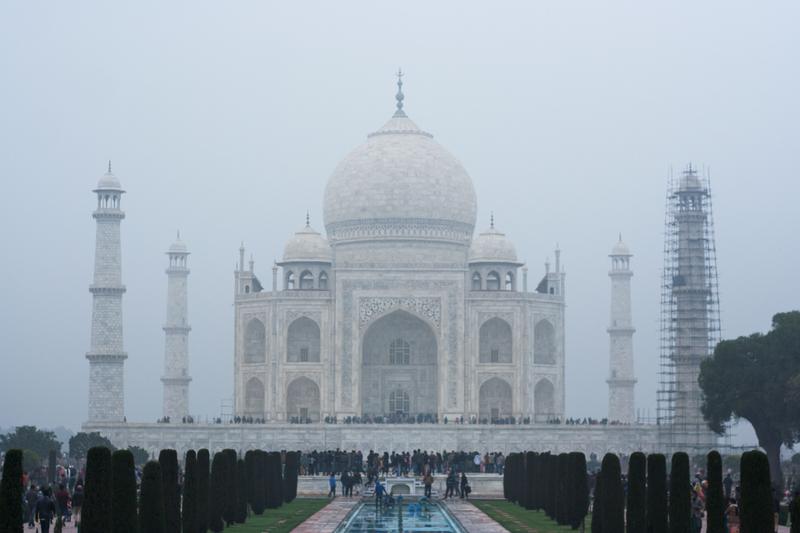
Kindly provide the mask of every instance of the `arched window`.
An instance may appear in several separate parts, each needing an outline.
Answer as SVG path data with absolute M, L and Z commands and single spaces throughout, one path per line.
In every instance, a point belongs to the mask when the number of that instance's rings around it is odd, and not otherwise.
M 410 347 L 408 343 L 402 339 L 396 339 L 391 342 L 389 350 L 389 361 L 391 365 L 410 365 Z
M 295 287 L 295 276 L 293 272 L 289 271 L 286 275 L 286 283 L 285 288 L 288 290 L 293 290 Z
M 244 335 L 244 362 L 249 363 L 256 363 L 265 361 L 266 353 L 266 343 L 265 326 L 260 320 L 253 318 L 246 324 Z
M 513 275 L 510 271 L 506 274 L 505 281 L 505 290 L 509 291 L 513 290 Z
M 479 273 L 475 272 L 472 277 L 472 284 L 471 286 L 473 291 L 476 291 L 481 290 L 481 277 Z
M 292 322 L 288 328 L 287 337 L 287 362 L 320 362 L 320 329 L 317 323 L 313 320 L 307 317 L 300 317 Z
M 410 402 L 408 393 L 402 390 L 393 390 L 389 396 L 389 412 L 395 414 L 408 414 L 410 410 Z
M 492 270 L 487 276 L 486 286 L 487 290 L 500 290 L 501 286 L 500 285 L 500 277 L 498 273 Z
M 535 422 L 546 422 L 556 417 L 555 406 L 555 393 L 553 384 L 547 379 L 542 379 L 534 386 L 534 408 Z
M 254 377 L 247 381 L 245 388 L 245 403 L 244 410 L 246 414 L 257 416 L 263 416 L 264 413 L 265 397 L 264 385 L 260 380 Z
M 320 273 L 319 280 L 319 289 L 322 290 L 327 290 L 328 288 L 328 277 L 327 272 L 323 271 Z
M 556 360 L 556 349 L 555 328 L 548 320 L 544 319 L 539 321 L 534 328 L 534 363 L 541 364 L 555 364 Z
M 481 420 L 486 420 L 492 423 L 496 422 L 498 418 L 504 418 L 512 415 L 513 397 L 512 388 L 508 382 L 499 378 L 491 378 L 482 384 L 479 390 L 479 415 Z
M 300 275 L 299 284 L 299 288 L 304 290 L 313 289 L 314 287 L 314 279 L 313 274 L 309 271 L 303 271 Z
M 499 318 L 495 317 L 484 322 L 479 329 L 479 363 L 512 363 L 513 345 L 512 329 L 508 322 Z

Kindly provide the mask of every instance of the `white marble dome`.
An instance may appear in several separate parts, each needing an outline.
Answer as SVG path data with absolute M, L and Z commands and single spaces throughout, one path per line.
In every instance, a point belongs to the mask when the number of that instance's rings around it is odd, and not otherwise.
M 179 233 L 175 241 L 171 244 L 168 250 L 168 253 L 175 254 L 188 254 L 188 249 L 185 243 L 180 239 Z
M 306 226 L 297 231 L 285 245 L 283 257 L 283 262 L 331 262 L 332 258 L 331 248 L 327 240 L 307 223 Z
M 631 255 L 630 250 L 626 243 L 623 242 L 621 236 L 618 241 L 613 247 L 612 250 L 611 255 L 620 255 L 627 256 Z
M 427 133 L 421 130 L 400 110 L 378 131 L 369 135 L 366 141 L 347 155 L 335 169 L 327 184 L 324 197 L 324 220 L 328 235 L 332 242 L 352 238 L 392 238 L 410 231 L 422 237 L 428 235 L 469 243 L 474 228 L 477 206 L 476 196 L 472 181 L 461 163 Z
M 518 261 L 515 247 L 505 234 L 499 231 L 492 225 L 488 230 L 479 234 L 473 241 L 469 251 L 468 258 L 468 263 L 518 263 Z
M 117 177 L 109 169 L 100 179 L 95 190 L 114 190 L 121 191 L 122 189 L 121 184 Z

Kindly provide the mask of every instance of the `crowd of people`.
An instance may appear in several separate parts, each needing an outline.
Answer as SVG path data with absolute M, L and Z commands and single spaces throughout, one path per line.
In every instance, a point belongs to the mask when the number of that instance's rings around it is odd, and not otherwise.
M 42 533 L 49 533 L 51 526 L 60 518 L 62 523 L 79 522 L 81 508 L 84 497 L 83 476 L 84 472 L 73 466 L 66 466 L 58 465 L 53 476 L 43 468 L 37 469 L 34 473 L 23 472 L 22 482 L 23 486 L 23 500 L 24 520 L 29 529 L 36 529 Z

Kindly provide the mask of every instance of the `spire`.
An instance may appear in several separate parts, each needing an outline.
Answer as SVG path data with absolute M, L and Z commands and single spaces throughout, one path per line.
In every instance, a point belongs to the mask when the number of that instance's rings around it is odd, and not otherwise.
M 306 216 L 306 227 L 310 227 L 310 214 L 308 210 L 307 209 Z
M 404 95 L 402 91 L 403 81 L 402 82 L 403 73 L 401 69 L 398 69 L 397 76 L 398 80 L 397 81 L 398 90 L 395 97 L 396 99 L 396 110 L 393 116 L 396 117 L 405 117 L 407 116 L 403 110 L 403 105 Z
M 495 226 L 494 225 L 494 217 L 493 212 L 494 211 L 490 212 L 490 229 L 494 230 Z
M 107 171 L 110 175 L 112 172 L 112 164 L 110 159 L 109 158 L 108 165 L 108 171 Z
M 622 241 L 621 231 L 619 234 L 619 242 L 623 242 Z

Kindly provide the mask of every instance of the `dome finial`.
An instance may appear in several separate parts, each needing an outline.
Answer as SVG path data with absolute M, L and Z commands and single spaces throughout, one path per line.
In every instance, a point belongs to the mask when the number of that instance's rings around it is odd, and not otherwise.
M 396 94 L 396 110 L 393 117 L 407 117 L 403 109 L 403 105 L 404 95 L 402 91 L 403 82 L 402 81 L 403 73 L 401 69 L 398 69 L 398 72 L 396 73 L 398 81 L 397 82 L 398 90 Z
M 307 210 L 306 215 L 306 227 L 310 227 L 310 214 L 309 210 Z
M 494 216 L 493 212 L 494 211 L 490 212 L 490 229 L 494 230 Z
M 112 166 L 111 161 L 109 158 L 108 165 L 108 173 L 111 174 L 112 172 Z
M 622 241 L 621 231 L 619 234 L 619 242 L 623 242 Z

